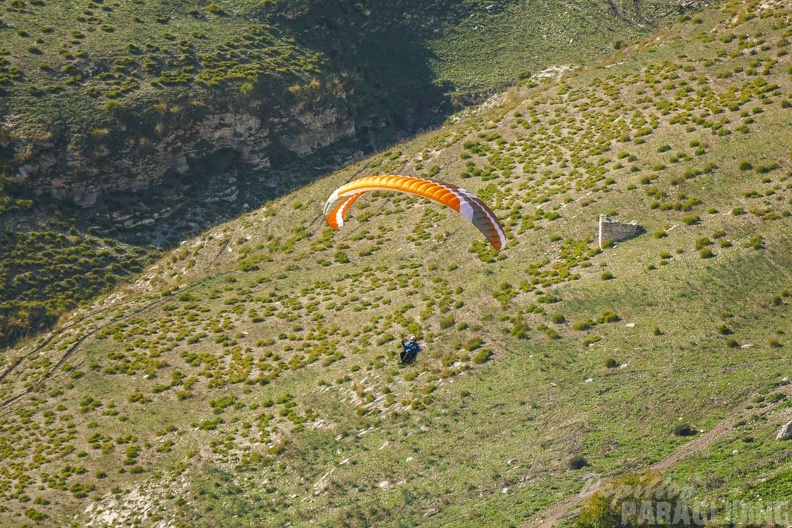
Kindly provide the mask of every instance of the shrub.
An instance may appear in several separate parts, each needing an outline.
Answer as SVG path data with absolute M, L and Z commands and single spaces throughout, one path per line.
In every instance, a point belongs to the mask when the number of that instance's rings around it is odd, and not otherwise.
M 599 323 L 610 323 L 617 322 L 621 319 L 615 312 L 611 311 L 604 312 L 597 321 Z
M 594 343 L 599 342 L 602 338 L 599 336 L 595 335 L 588 338 L 584 340 L 583 341 L 582 343 L 584 347 L 587 347 L 594 344 Z
M 688 423 L 682 423 L 684 424 L 679 424 L 674 427 L 673 432 L 676 436 L 680 436 L 684 437 L 689 436 L 693 436 L 697 434 L 698 430 L 693 427 Z
M 450 314 L 441 319 L 439 324 L 441 329 L 447 329 L 453 327 L 456 321 L 455 320 L 454 315 Z
M 611 357 L 605 360 L 605 364 L 606 368 L 615 368 L 619 366 L 619 363 L 615 358 Z
M 493 356 L 493 352 L 488 349 L 484 349 L 474 356 L 473 361 L 476 364 L 482 364 L 490 360 Z
M 697 215 L 693 215 L 682 218 L 682 222 L 686 225 L 694 225 L 700 223 L 700 217 Z
M 116 114 L 120 112 L 123 107 L 121 103 L 117 101 L 108 101 L 105 105 L 105 109 L 107 113 L 112 114 Z
M 703 237 L 696 240 L 695 249 L 699 250 L 703 249 L 707 246 L 713 245 L 712 244 L 711 240 L 707 237 Z
M 614 279 L 614 275 L 610 272 L 604 272 L 603 274 L 602 272 L 601 279 L 604 280 L 610 280 Z
M 511 335 L 517 338 L 522 340 L 529 339 L 529 335 L 528 332 L 530 329 L 527 323 L 519 316 L 518 316 L 514 323 L 513 327 L 511 331 Z
M 707 259 L 712 258 L 716 256 L 714 252 L 709 248 L 705 248 L 700 251 L 700 257 L 703 259 Z
M 246 272 L 255 271 L 259 270 L 259 266 L 254 262 L 248 259 L 244 259 L 239 262 L 238 266 L 241 271 Z
M 576 323 L 573 324 L 572 328 L 575 330 L 584 331 L 582 330 L 587 330 L 593 327 L 595 323 L 594 322 L 590 320 L 585 320 L 587 321 L 580 321 Z
M 762 235 L 756 234 L 751 237 L 743 246 L 747 248 L 752 248 L 758 250 L 764 249 L 764 241 Z
M 37 522 L 46 518 L 48 516 L 42 512 L 32 508 L 30 508 L 25 510 L 25 515 L 32 520 Z
M 474 351 L 478 349 L 483 345 L 483 340 L 480 338 L 476 337 L 469 340 L 465 347 L 468 351 Z
M 772 171 L 778 168 L 779 165 L 776 163 L 771 163 L 767 165 L 758 166 L 756 167 L 756 171 L 757 173 L 764 174 Z
M 564 314 L 560 313 L 556 313 L 551 316 L 551 321 L 555 324 L 562 324 L 566 322 L 566 320 Z
M 568 465 L 570 469 L 577 470 L 581 469 L 590 465 L 587 460 L 584 456 L 580 455 L 576 455 L 569 460 Z

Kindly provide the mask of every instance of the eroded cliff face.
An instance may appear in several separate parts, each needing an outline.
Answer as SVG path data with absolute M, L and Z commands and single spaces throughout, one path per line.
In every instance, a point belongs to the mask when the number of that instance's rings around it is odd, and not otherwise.
M 297 156 L 305 156 L 340 140 L 353 137 L 357 130 L 352 116 L 337 104 L 322 108 L 318 104 L 291 109 L 289 115 L 267 118 L 244 112 L 211 113 L 198 120 L 175 129 L 161 137 L 145 137 L 129 142 L 115 154 L 103 145 L 94 146 L 89 154 L 66 146 L 51 134 L 36 138 L 19 135 L 13 143 L 13 149 L 27 160 L 18 166 L 15 177 L 36 194 L 71 200 L 83 207 L 92 207 L 103 194 L 120 191 L 141 191 L 162 184 L 171 175 L 185 175 L 202 160 L 220 150 L 232 149 L 239 153 L 241 161 L 253 168 L 264 171 L 270 168 L 273 142 Z M 6 124 L 7 137 L 14 134 L 13 125 Z

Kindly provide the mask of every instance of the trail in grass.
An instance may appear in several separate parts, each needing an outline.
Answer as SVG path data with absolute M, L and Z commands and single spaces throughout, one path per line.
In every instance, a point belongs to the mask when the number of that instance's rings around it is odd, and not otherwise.
M 653 471 L 662 472 L 672 467 L 683 459 L 704 449 L 721 439 L 725 438 L 733 429 L 735 423 L 746 416 L 746 407 L 757 394 L 753 394 L 727 417 L 716 424 L 708 431 L 697 437 L 693 440 L 682 445 L 675 451 L 663 459 L 648 467 L 645 471 Z M 574 495 L 559 502 L 535 516 L 523 524 L 523 528 L 551 528 L 560 522 L 576 512 L 581 503 L 595 494 L 602 484 L 601 479 L 583 488 Z M 767 414 L 780 404 L 776 403 L 760 410 L 754 414 Z M 789 411 L 779 415 L 776 421 L 781 422 L 789 419 Z M 780 389 L 788 396 L 792 394 L 792 385 L 787 385 Z

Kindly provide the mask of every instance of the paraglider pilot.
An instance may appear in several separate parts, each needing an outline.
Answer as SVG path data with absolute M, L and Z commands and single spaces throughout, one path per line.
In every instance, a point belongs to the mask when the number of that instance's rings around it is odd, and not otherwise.
M 404 350 L 400 354 L 400 364 L 408 364 L 414 362 L 417 357 L 417 354 L 422 351 L 419 345 L 415 336 L 410 336 L 408 341 L 406 341 L 402 338 L 401 344 Z

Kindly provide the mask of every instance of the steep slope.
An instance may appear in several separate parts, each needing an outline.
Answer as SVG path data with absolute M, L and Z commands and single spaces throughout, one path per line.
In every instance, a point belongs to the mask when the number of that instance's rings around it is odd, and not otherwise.
M 211 3 L 204 6 L 176 6 L 155 0 L 112 5 L 91 0 L 83 2 L 15 2 L 5 7 L 0 24 L 4 44 L 0 66 L 3 120 L 0 169 L 25 181 L 25 188 L 88 206 L 111 191 L 145 191 L 185 173 L 221 148 L 230 148 L 261 171 L 285 158 L 298 157 L 343 140 L 357 140 L 363 150 L 391 142 L 399 135 L 436 124 L 449 113 L 448 92 L 472 98 L 515 81 L 517 63 L 540 68 L 563 61 L 579 63 L 607 53 L 615 34 L 628 41 L 644 34 L 655 24 L 685 8 L 670 0 L 652 3 L 651 11 L 635 1 L 632 14 L 615 2 L 594 2 L 576 9 L 557 2 L 526 8 L 521 2 L 505 1 L 483 7 L 477 1 L 454 5 L 420 0 L 368 4 L 344 0 Z M 489 62 L 486 75 L 479 66 Z
M 0 484 L 4 524 L 46 523 L 240 525 L 519 525 L 597 480 L 649 468 L 689 442 L 688 431 L 709 430 L 738 411 L 747 413 L 712 444 L 666 470 L 695 489 L 698 498 L 783 500 L 790 481 L 788 446 L 772 439 L 777 424 L 789 416 L 787 391 L 792 267 L 790 124 L 792 113 L 789 43 L 792 14 L 785 2 L 734 3 L 693 16 L 595 67 L 519 87 L 455 123 L 358 163 L 182 244 L 134 284 L 72 314 L 54 333 L 4 354 L 0 386 Z M 448 210 L 398 194 L 362 198 L 340 232 L 324 226 L 320 206 L 335 187 L 356 177 L 384 172 L 431 175 L 472 189 L 493 206 L 510 232 L 507 248 L 494 255 L 474 228 Z M 596 243 L 597 216 L 602 213 L 646 226 L 647 235 L 600 250 Z M 426 348 L 416 365 L 401 369 L 394 363 L 400 334 L 420 334 Z
M 453 111 L 550 64 L 579 64 L 608 54 L 613 47 L 642 36 L 677 12 L 694 8 L 698 2 L 593 1 L 579 7 L 553 1 L 536 5 L 512 0 L 491 3 L 406 0 L 391 2 L 314 1 L 218 2 L 191 5 L 155 0 L 120 2 L 8 1 L 0 9 L 0 272 L 0 348 L 47 328 L 64 312 L 107 291 L 116 281 L 130 280 L 165 247 L 257 207 L 367 153 L 440 123 Z

